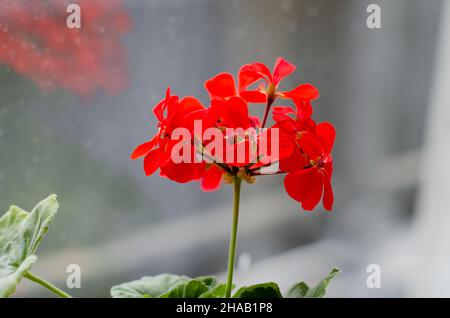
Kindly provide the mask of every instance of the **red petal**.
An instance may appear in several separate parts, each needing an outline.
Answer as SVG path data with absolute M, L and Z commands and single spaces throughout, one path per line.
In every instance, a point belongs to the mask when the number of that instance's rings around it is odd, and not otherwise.
M 288 106 L 275 106 L 272 108 L 274 113 L 284 114 L 289 115 L 295 114 L 294 110 L 290 107 Z
M 309 100 L 297 100 L 293 102 L 296 104 L 298 117 L 299 117 L 302 119 L 309 119 L 311 116 L 313 112 L 312 106 Z
M 162 100 L 154 107 L 153 112 L 158 121 L 158 122 L 162 122 L 164 119 L 164 111 L 166 107 L 164 106 L 166 105 L 165 100 Z
M 217 190 L 220 186 L 222 178 L 222 176 L 224 172 L 222 169 L 215 165 L 211 165 L 206 171 L 201 182 L 201 186 L 202 190 L 207 191 L 213 191 Z
M 297 129 L 295 127 L 295 122 L 293 118 L 291 117 L 296 117 L 297 114 L 295 112 L 291 107 L 285 106 L 274 106 L 273 109 L 272 113 L 272 117 L 276 124 L 280 129 L 292 132 Z
M 204 126 L 204 124 L 203 120 L 205 116 L 207 110 L 208 109 L 204 108 L 203 109 L 195 111 L 192 112 L 186 115 L 183 120 L 182 126 L 186 128 L 190 131 L 192 132 L 194 138 L 194 125 L 196 121 L 202 122 L 202 130 L 209 128 Z
M 295 200 L 299 202 L 303 201 L 305 197 L 305 194 L 308 190 L 309 185 L 308 182 L 308 174 L 301 170 L 296 172 L 290 173 L 285 177 L 284 181 L 284 185 L 287 193 Z
M 266 130 L 265 130 L 258 135 L 258 160 L 255 164 L 250 167 L 252 170 L 278 162 L 280 162 L 291 157 L 296 147 L 290 135 L 281 130 L 279 130 L 278 134 L 278 138 L 274 138 L 274 129 L 279 129 L 278 127 L 272 127 Z M 295 160 L 295 170 L 305 167 L 302 165 L 299 164 L 298 160 Z M 271 151 L 273 146 L 278 148 L 274 148 L 276 152 Z M 282 165 L 285 167 L 285 164 Z M 280 169 L 284 171 L 286 170 Z
M 239 97 L 232 97 L 222 104 L 214 101 L 216 105 L 220 106 L 217 109 L 223 116 L 226 123 L 230 128 L 236 128 L 240 127 L 241 128 L 246 129 L 250 126 L 251 122 L 249 116 L 248 106 L 245 100 Z
M 330 154 L 332 150 L 336 134 L 336 133 L 335 129 L 333 125 L 327 122 L 323 122 L 323 123 L 318 124 L 316 128 L 316 134 L 322 145 L 323 150 L 326 154 Z
M 305 157 L 304 156 L 300 151 L 298 147 L 293 147 L 292 154 L 289 156 L 280 160 L 280 169 L 285 172 L 290 172 L 299 170 L 303 169 L 306 165 Z
M 322 176 L 318 171 L 318 169 L 313 169 L 314 173 L 310 173 L 311 175 L 309 178 L 309 191 L 306 193 L 305 198 L 302 203 L 302 208 L 305 210 L 310 211 L 314 209 L 318 204 L 320 201 L 322 197 L 323 191 L 323 183 Z
M 317 88 L 311 84 L 307 83 L 308 84 L 302 84 L 290 91 L 281 93 L 281 97 L 286 97 L 290 98 L 294 100 L 313 100 L 319 97 L 319 92 Z
M 158 135 L 155 135 L 151 140 L 140 145 L 134 150 L 130 157 L 133 159 L 133 160 L 145 155 L 152 150 L 158 141 Z
M 273 77 L 273 81 L 276 87 L 278 85 L 280 81 L 295 71 L 296 67 L 296 66 L 290 63 L 286 60 L 285 59 L 280 57 L 276 61 L 274 68 Z
M 290 135 L 280 130 L 279 135 L 279 158 L 282 159 L 286 158 L 292 155 L 294 148 L 296 148 L 294 143 Z
M 213 99 L 218 97 L 223 98 L 227 98 L 236 95 L 235 83 L 232 75 L 228 73 L 221 73 L 205 82 L 205 87 L 209 94 L 212 100 Z
M 179 106 L 178 100 L 178 96 L 171 96 L 166 100 L 166 104 L 167 112 L 166 118 L 172 117 L 176 113 Z
M 161 175 L 166 177 L 175 182 L 184 183 L 199 179 L 201 176 L 202 171 L 204 167 L 204 164 L 186 163 L 179 163 L 177 164 L 170 160 L 161 167 Z
M 183 127 L 190 128 L 193 124 L 192 120 L 195 118 L 191 116 L 187 116 L 192 113 L 200 111 L 206 109 L 196 98 L 188 96 L 181 99 L 174 110 L 173 118 L 171 118 L 170 125 L 169 129 L 174 129 L 179 127 Z
M 291 134 L 286 133 L 285 131 L 280 129 L 276 126 L 275 126 L 261 132 L 258 136 L 259 141 L 258 145 L 260 146 L 258 155 L 266 157 L 270 157 L 271 162 L 280 161 L 278 160 L 284 159 L 292 155 L 295 147 Z M 262 145 L 266 144 L 266 153 L 262 153 L 263 149 Z M 272 147 L 278 151 L 278 156 L 276 153 L 272 153 Z M 278 134 L 275 134 L 276 130 L 278 130 Z
M 239 117 L 235 119 L 243 119 L 246 123 L 248 120 L 249 114 L 248 109 L 247 102 L 246 104 L 245 100 L 239 97 L 232 97 L 228 102 L 229 112 L 234 116 Z
M 322 169 L 322 175 L 324 188 L 323 201 L 323 205 L 326 210 L 331 211 L 333 206 L 334 198 L 331 182 L 331 174 L 328 174 L 327 170 Z
M 260 91 L 255 91 L 257 90 L 253 91 L 242 91 L 240 92 L 240 96 L 246 100 L 247 102 L 258 103 L 266 103 L 267 99 L 267 94 L 264 93 Z
M 173 147 L 179 143 L 179 140 L 174 140 L 166 138 L 167 139 L 160 140 L 159 144 L 159 148 L 156 150 L 159 150 L 158 161 L 159 159 L 159 165 L 161 166 L 166 164 L 167 162 L 172 161 L 171 157 L 172 155 L 172 151 Z
M 239 91 L 244 90 L 250 85 L 261 79 L 263 79 L 268 83 L 272 81 L 272 76 L 270 70 L 263 64 L 259 62 L 254 63 L 245 65 L 240 69 L 239 74 Z
M 284 182 L 285 188 L 288 194 L 294 199 L 302 204 L 303 209 L 308 210 L 312 210 L 319 202 L 322 196 L 323 188 L 322 180 L 322 176 L 316 167 L 305 170 L 301 170 L 290 173 L 286 176 Z
M 193 97 L 189 96 L 182 98 L 179 102 L 179 111 L 185 114 L 191 113 L 191 112 L 199 110 L 204 109 L 204 107 L 199 100 Z
M 239 72 L 239 78 L 238 87 L 240 91 L 243 90 L 247 89 L 248 85 L 249 86 L 264 77 L 260 74 L 241 68 Z
M 302 132 L 302 135 L 300 141 L 300 145 L 304 153 L 306 153 L 310 159 L 315 160 L 316 160 L 321 157 L 322 157 L 323 153 L 322 151 L 322 147 L 318 138 L 311 133 L 309 132 Z
M 154 106 L 153 113 L 160 123 L 161 122 L 164 120 L 164 112 L 168 106 L 168 105 L 170 102 L 171 97 L 170 93 L 171 91 L 169 86 L 166 90 L 166 92 L 165 99 L 160 101 L 155 107 Z
M 144 161 L 144 169 L 147 176 L 149 176 L 155 172 L 158 169 L 160 160 L 159 156 L 160 154 L 160 150 L 159 148 L 150 152 L 145 156 Z

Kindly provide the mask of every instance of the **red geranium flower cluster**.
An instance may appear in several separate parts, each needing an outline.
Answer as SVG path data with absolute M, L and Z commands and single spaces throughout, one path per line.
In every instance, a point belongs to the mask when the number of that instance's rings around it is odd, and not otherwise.
M 144 156 L 144 169 L 147 175 L 152 175 L 159 167 L 161 175 L 178 182 L 200 181 L 202 188 L 207 191 L 218 189 L 222 180 L 229 183 L 237 177 L 253 184 L 256 177 L 265 174 L 263 169 L 274 166 L 278 169 L 269 173 L 286 173 L 284 184 L 287 193 L 301 204 L 304 210 L 313 210 L 322 199 L 325 210 L 332 210 L 333 196 L 331 183 L 332 173 L 332 158 L 331 153 L 335 137 L 335 128 L 327 122 L 317 124 L 311 117 L 313 112 L 311 102 L 319 96 L 318 90 L 312 84 L 303 84 L 289 91 L 279 91 L 279 85 L 282 80 L 295 71 L 295 66 L 282 58 L 278 58 L 272 72 L 264 64 L 257 62 L 245 65 L 239 70 L 238 86 L 230 73 L 222 73 L 205 82 L 205 87 L 210 96 L 210 105 L 206 107 L 193 97 L 180 98 L 171 95 L 169 88 L 165 98 L 154 107 L 154 114 L 158 121 L 158 131 L 153 138 L 135 149 L 131 156 L 132 160 Z M 249 114 L 248 103 L 264 103 L 266 108 L 262 122 Z M 287 99 L 292 101 L 295 106 L 272 106 L 277 99 Z M 272 112 L 274 122 L 272 126 L 265 130 L 268 115 Z M 187 137 L 179 131 L 189 132 Z M 180 156 L 184 158 L 189 160 L 179 160 Z M 265 144 L 257 142 L 263 140 Z
M 18 73 L 30 78 L 42 89 L 48 91 L 59 86 L 85 97 L 91 95 L 98 88 L 103 89 L 109 93 L 116 93 L 126 86 L 127 78 L 126 52 L 120 41 L 120 37 L 130 29 L 130 21 L 129 17 L 122 7 L 121 0 L 79 0 L 75 2 L 81 7 L 81 29 L 67 27 L 67 19 L 71 13 L 66 13 L 68 4 L 74 2 L 67 0 L 16 0 L 16 1 L 0 1 L 0 63 L 8 64 Z

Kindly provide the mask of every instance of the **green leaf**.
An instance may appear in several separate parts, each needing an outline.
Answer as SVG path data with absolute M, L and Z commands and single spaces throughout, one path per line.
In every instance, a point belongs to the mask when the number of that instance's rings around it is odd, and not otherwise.
M 207 286 L 211 288 L 212 288 L 218 285 L 218 281 L 217 281 L 216 277 L 212 276 L 198 276 L 200 277 L 196 277 L 195 280 L 199 280 L 201 281 Z
M 212 283 L 215 284 L 215 281 L 211 281 L 210 278 L 206 278 L 206 280 L 201 277 L 199 278 L 193 279 L 186 282 L 180 284 L 165 294 L 160 296 L 160 298 L 199 298 L 203 294 L 209 292 L 213 286 Z
M 13 294 L 24 273 L 30 270 L 32 265 L 38 260 L 34 254 L 40 242 L 54 219 L 59 207 L 56 195 L 51 195 L 36 205 L 30 213 L 27 212 L 16 206 L 11 206 L 8 212 L 0 218 L 0 297 L 8 297 Z
M 19 266 L 18 268 L 10 267 L 3 267 L 3 264 L 0 265 L 0 298 L 10 297 L 14 293 L 18 284 L 19 284 L 22 277 L 26 272 L 30 270 L 33 264 L 37 261 L 37 257 L 35 255 L 31 255 L 24 260 Z
M 165 294 L 173 289 L 179 285 L 190 280 L 190 278 L 186 276 L 181 276 L 169 274 L 162 274 L 152 277 L 146 276 L 138 280 L 125 283 L 112 287 L 111 292 L 112 297 L 117 298 L 157 298 Z
M 309 289 L 310 289 L 308 285 L 304 282 L 300 282 L 291 287 L 292 288 L 288 291 L 286 299 L 287 298 L 305 298 L 306 295 Z
M 182 276 L 167 274 L 162 274 L 154 277 L 144 277 L 138 280 L 112 287 L 111 294 L 114 298 L 215 298 L 222 297 L 225 293 L 225 284 L 219 284 L 214 276 L 202 276 L 195 278 L 190 278 L 186 276 Z
M 325 296 L 327 287 L 328 287 L 330 282 L 337 274 L 341 272 L 338 268 L 333 268 L 331 272 L 323 279 L 317 283 L 314 287 L 310 288 L 305 282 L 301 282 L 296 284 L 289 290 L 287 294 L 287 298 L 321 298 Z
M 219 284 L 210 290 L 200 295 L 199 298 L 224 298 L 226 293 L 226 285 L 224 282 L 223 284 Z
M 277 284 L 272 282 L 267 283 L 263 283 L 249 286 L 241 287 L 233 296 L 233 298 L 282 298 L 281 293 Z

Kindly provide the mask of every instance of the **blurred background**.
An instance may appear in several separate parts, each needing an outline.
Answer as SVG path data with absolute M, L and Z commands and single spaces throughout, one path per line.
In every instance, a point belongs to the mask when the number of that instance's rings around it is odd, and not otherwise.
M 75 296 L 108 297 L 112 285 L 164 272 L 190 275 L 225 274 L 231 217 L 231 188 L 225 184 L 218 192 L 203 193 L 196 183 L 180 185 L 157 176 L 145 177 L 141 162 L 129 160 L 130 152 L 156 132 L 156 123 L 151 112 L 169 84 L 176 95 L 192 95 L 207 103 L 203 82 L 223 70 L 236 74 L 240 66 L 257 60 L 271 66 L 279 55 L 297 65 L 297 71 L 282 84 L 286 89 L 307 81 L 317 86 L 322 96 L 314 103 L 315 119 L 331 121 L 336 127 L 334 190 L 336 199 L 334 211 L 306 213 L 284 192 L 283 176 L 259 178 L 255 185 L 244 184 L 239 232 L 236 283 L 240 285 L 274 280 L 285 290 L 295 281 L 305 280 L 314 283 L 336 265 L 344 272 L 332 282 L 327 295 L 335 297 L 450 297 L 450 106 L 448 90 L 450 79 L 450 1 L 390 0 L 233 0 L 69 1 L 81 5 L 81 30 L 69 30 L 65 25 L 65 0 L 2 0 L 0 14 L 0 205 L 5 212 L 12 203 L 28 210 L 49 194 L 57 193 L 62 208 L 39 251 L 40 260 L 32 272 L 64 288 L 69 264 L 79 264 L 82 271 L 81 289 L 68 290 Z M 380 4 L 382 29 L 369 29 L 366 24 L 368 4 Z M 48 292 L 25 281 L 19 287 L 16 297 L 49 297 Z M 381 270 L 381 288 L 368 288 L 368 265 L 377 263 Z M 259 105 L 251 105 L 251 110 L 260 114 Z

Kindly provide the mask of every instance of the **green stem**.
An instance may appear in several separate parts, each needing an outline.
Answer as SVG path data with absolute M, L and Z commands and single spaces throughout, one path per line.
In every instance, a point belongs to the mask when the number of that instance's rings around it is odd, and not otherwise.
M 72 296 L 71 296 L 60 289 L 49 282 L 32 274 L 32 273 L 28 271 L 24 275 L 24 277 L 46 288 L 58 296 L 64 298 L 72 298 Z
M 235 260 L 235 256 L 237 236 L 238 223 L 239 211 L 240 198 L 241 184 L 242 180 L 236 176 L 234 182 L 234 188 L 233 211 L 233 215 L 231 235 L 229 247 L 228 266 L 227 276 L 226 293 L 226 298 L 231 298 L 231 291 L 233 287 L 233 276 Z

